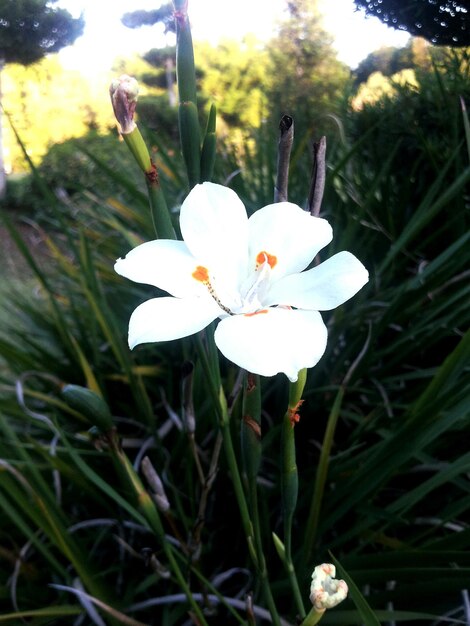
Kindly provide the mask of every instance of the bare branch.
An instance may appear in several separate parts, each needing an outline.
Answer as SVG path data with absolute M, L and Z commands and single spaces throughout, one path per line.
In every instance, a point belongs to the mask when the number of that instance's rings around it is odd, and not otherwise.
M 326 172 L 326 166 L 325 162 L 326 154 L 326 137 L 322 136 L 320 141 L 313 144 L 314 152 L 314 157 L 312 170 L 312 174 L 308 199 L 308 210 L 312 216 L 319 216 L 324 191 Z
M 283 115 L 279 124 L 280 134 L 278 149 L 277 174 L 274 192 L 274 202 L 280 202 L 287 201 L 288 195 L 288 179 L 290 156 L 293 142 L 294 132 L 294 123 L 293 118 L 287 115 Z

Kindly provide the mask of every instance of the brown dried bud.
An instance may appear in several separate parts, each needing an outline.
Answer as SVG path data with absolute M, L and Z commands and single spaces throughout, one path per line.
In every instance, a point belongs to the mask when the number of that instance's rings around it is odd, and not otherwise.
M 167 511 L 170 507 L 170 505 L 161 480 L 148 457 L 144 457 L 141 463 L 141 468 L 144 475 L 151 490 L 151 495 L 158 508 L 163 512 Z

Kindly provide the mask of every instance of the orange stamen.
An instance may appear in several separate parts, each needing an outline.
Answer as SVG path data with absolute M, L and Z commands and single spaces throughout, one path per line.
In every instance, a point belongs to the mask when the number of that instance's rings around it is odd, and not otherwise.
M 277 263 L 277 257 L 274 255 L 272 255 L 265 251 L 260 251 L 262 252 L 259 252 L 256 258 L 257 267 L 265 262 L 267 262 L 269 266 L 273 269 Z
M 195 271 L 192 274 L 193 278 L 194 278 L 198 281 L 205 283 L 209 282 L 209 275 L 208 270 L 206 267 L 202 266 L 197 266 Z
M 266 309 L 262 309 L 254 312 L 244 314 L 245 317 L 251 317 L 256 315 L 268 313 L 268 310 Z

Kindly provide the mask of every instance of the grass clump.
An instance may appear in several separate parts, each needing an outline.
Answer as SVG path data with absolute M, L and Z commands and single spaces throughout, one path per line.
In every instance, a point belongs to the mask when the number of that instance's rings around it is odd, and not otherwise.
M 263 615 L 261 586 L 245 543 L 230 458 L 222 444 L 220 424 L 230 414 L 225 436 L 231 435 L 236 462 L 243 456 L 239 439 L 243 411 L 238 370 L 223 362 L 221 386 L 230 404 L 216 404 L 203 362 L 214 355 L 191 340 L 142 347 L 129 352 L 126 341 L 129 313 L 155 290 L 125 283 L 113 272 L 113 261 L 140 242 L 151 239 L 153 227 L 144 191 L 130 164 L 119 172 L 94 145 L 85 143 L 57 158 L 77 159 L 99 182 L 90 189 L 86 179 L 75 178 L 66 201 L 46 190 L 57 183 L 35 168 L 32 175 L 48 204 L 47 228 L 42 231 L 49 258 L 42 263 L 20 236 L 10 217 L 5 221 L 35 280 L 35 295 L 26 287 L 4 299 L 4 323 L 0 332 L 1 370 L 0 504 L 4 513 L 1 570 L 10 583 L 2 598 L 2 613 L 13 621 L 27 615 L 35 625 L 53 619 L 62 624 L 81 613 L 94 623 L 127 624 L 253 623 L 242 598 L 252 591 L 255 615 Z M 437 622 L 465 618 L 463 593 L 469 582 L 468 529 L 470 459 L 466 444 L 470 387 L 468 184 L 470 177 L 464 118 L 458 104 L 459 78 L 467 66 L 449 64 L 426 76 L 419 90 L 402 88 L 393 98 L 347 114 L 328 142 L 327 180 L 322 215 L 332 223 L 336 236 L 325 255 L 346 249 L 360 257 L 370 271 L 371 282 L 353 301 L 328 314 L 329 346 L 321 362 L 309 375 L 295 435 L 300 490 L 292 527 L 292 558 L 303 597 L 314 565 L 336 557 L 351 581 L 351 601 L 323 616 L 324 623 Z M 288 402 L 284 377 L 263 380 L 261 464 L 257 478 L 260 540 L 277 609 L 293 625 L 298 607 L 271 534 L 282 535 L 280 448 L 282 420 Z M 263 126 L 239 157 L 226 150 L 216 163 L 214 180 L 228 181 L 251 209 L 270 203 L 275 175 L 276 131 Z M 175 217 L 186 193 L 181 159 L 159 145 L 156 157 L 171 216 Z M 304 142 L 294 145 L 289 198 L 304 206 L 309 192 L 304 173 L 311 168 Z M 169 506 L 148 487 L 149 463 L 158 473 Z M 86 388 L 87 402 L 68 402 L 64 384 Z M 110 150 L 117 157 L 121 145 Z

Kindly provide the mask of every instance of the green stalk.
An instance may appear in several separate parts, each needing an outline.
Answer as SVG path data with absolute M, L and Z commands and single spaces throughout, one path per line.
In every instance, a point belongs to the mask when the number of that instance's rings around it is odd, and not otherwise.
M 344 386 L 341 386 L 338 392 L 329 416 L 325 433 L 322 445 L 315 483 L 313 496 L 310 508 L 307 522 L 304 554 L 306 560 L 310 559 L 314 546 L 321 508 L 328 470 L 329 460 L 335 431 L 341 407 L 344 394 Z
M 243 413 L 241 427 L 241 439 L 242 461 L 244 470 L 246 487 L 248 492 L 256 485 L 257 478 L 261 461 L 261 395 L 259 375 L 247 373 L 245 377 L 245 384 L 243 400 Z
M 243 401 L 243 414 L 241 428 L 241 438 L 242 458 L 246 490 L 248 494 L 254 531 L 256 558 L 255 564 L 265 599 L 274 624 L 280 624 L 280 620 L 270 587 L 262 542 L 261 526 L 259 516 L 257 481 L 261 460 L 262 449 L 261 442 L 261 391 L 259 375 L 247 373 L 245 380 L 245 385 Z
M 290 382 L 288 408 L 283 419 L 281 442 L 281 452 L 282 466 L 281 485 L 282 505 L 284 528 L 284 564 L 286 568 L 297 608 L 301 617 L 305 617 L 305 610 L 292 558 L 292 524 L 298 496 L 298 475 L 296 461 L 295 438 L 294 430 L 303 391 L 305 386 L 307 375 L 307 368 L 299 372 L 298 380 L 294 383 Z
M 193 48 L 191 32 L 187 11 L 187 0 L 174 0 L 177 42 L 176 51 L 176 69 L 179 98 L 179 127 L 182 152 L 185 163 L 190 188 L 199 183 L 200 179 L 201 153 L 200 140 L 200 130 L 197 107 L 196 86 L 196 79 Z
M 197 101 L 197 93 L 194 55 L 190 25 L 187 10 L 188 0 L 174 0 L 173 2 L 175 13 L 177 39 L 176 60 L 176 67 L 178 88 L 180 101 L 185 102 L 193 102 L 195 105 Z
M 154 165 L 151 173 L 146 173 L 146 181 L 149 199 L 150 207 L 156 238 L 176 240 L 176 236 L 171 219 L 164 194 L 160 186 L 156 169 Z
M 152 219 L 156 235 L 156 238 L 171 239 L 176 239 L 175 231 L 172 224 L 170 215 L 163 192 L 160 185 L 157 169 L 151 160 L 149 152 L 139 129 L 136 127 L 129 133 L 122 133 L 125 142 L 140 168 L 144 173 L 146 182 Z
M 216 106 L 212 103 L 208 119 L 206 131 L 202 147 L 201 160 L 201 165 L 200 182 L 210 181 L 212 177 L 216 153 Z
M 230 428 L 230 417 L 224 392 L 220 382 L 220 375 L 219 364 L 216 354 L 211 363 L 199 332 L 197 338 L 197 347 L 200 360 L 205 373 L 206 379 L 208 384 L 213 406 L 216 412 L 220 430 L 222 434 L 225 454 L 229 469 L 239 509 L 243 527 L 251 557 L 255 563 L 257 559 L 254 544 L 254 537 L 253 526 L 250 517 L 234 448 Z M 208 340 L 211 340 L 208 332 Z M 212 351 L 210 355 L 215 355 Z
M 193 597 L 190 589 L 173 553 L 173 549 L 171 545 L 167 540 L 159 513 L 154 503 L 142 483 L 127 456 L 121 448 L 119 439 L 115 431 L 110 431 L 108 435 L 111 453 L 119 471 L 120 475 L 124 477 L 125 481 L 135 497 L 139 509 L 148 522 L 149 526 L 155 533 L 161 544 L 166 557 L 179 585 L 185 594 L 192 609 L 197 617 L 201 626 L 208 626 L 207 622 L 199 606 Z
M 120 133 L 139 167 L 145 174 L 152 169 L 152 163 L 148 149 L 142 136 L 139 129 L 136 126 L 130 133 Z
M 325 610 L 324 609 L 319 611 L 314 607 L 312 607 L 312 608 L 301 624 L 301 626 L 314 626 L 320 621 L 323 616 L 325 612 Z
M 200 140 L 200 133 L 198 115 L 197 109 L 195 104 L 191 102 L 180 102 L 179 107 L 179 127 L 182 152 L 185 163 L 190 189 L 200 182 L 200 161 L 201 157 Z
M 256 480 L 254 483 L 250 483 L 250 503 L 253 523 L 255 534 L 255 546 L 257 558 L 256 568 L 267 607 L 271 615 L 272 623 L 276 626 L 281 626 L 281 622 L 274 599 L 269 582 L 265 558 L 262 544 L 261 531 L 259 516 L 257 490 Z

